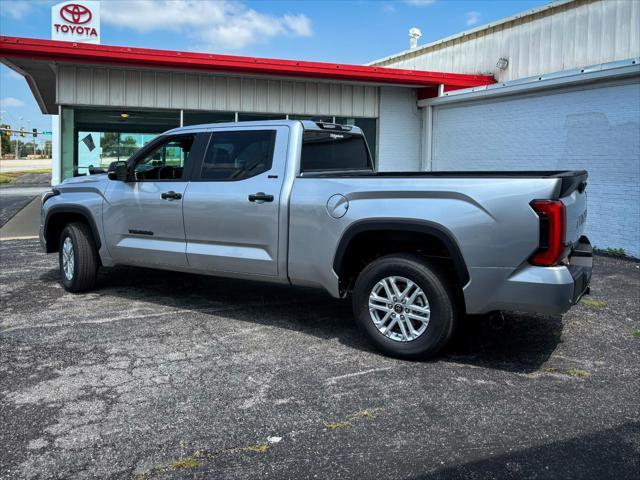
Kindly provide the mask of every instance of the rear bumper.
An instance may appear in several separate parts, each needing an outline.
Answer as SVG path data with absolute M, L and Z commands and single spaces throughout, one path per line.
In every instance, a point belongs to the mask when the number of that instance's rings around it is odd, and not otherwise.
M 572 299 L 572 304 L 576 304 L 584 295 L 589 293 L 589 288 L 592 275 L 593 261 L 593 249 L 587 237 L 582 236 L 578 244 L 574 249 L 569 259 L 569 266 L 567 267 L 574 280 L 574 291 Z
M 592 248 L 587 238 L 583 236 L 568 258 L 568 264 L 551 267 L 540 267 L 527 264 L 510 273 L 505 271 L 501 279 L 497 269 L 472 269 L 472 280 L 468 287 L 483 285 L 492 285 L 498 289 L 493 291 L 482 287 L 473 289 L 473 293 L 465 287 L 465 297 L 468 313 L 485 313 L 496 310 L 510 310 L 549 314 L 561 314 L 567 311 L 588 292 L 592 273 Z

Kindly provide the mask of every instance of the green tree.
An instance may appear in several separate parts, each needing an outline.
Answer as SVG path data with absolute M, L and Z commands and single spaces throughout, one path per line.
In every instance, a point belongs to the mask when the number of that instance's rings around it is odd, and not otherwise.
M 118 158 L 119 133 L 115 132 L 106 132 L 102 134 L 100 142 L 101 142 L 102 154 L 103 158 Z
M 132 136 L 129 135 L 121 139 L 121 143 L 120 154 L 121 160 L 128 158 L 138 149 L 137 140 Z
M 4 133 L 4 129 L 9 127 L 10 126 L 6 124 L 2 124 L 1 126 L 0 124 L 1 136 L 1 150 L 3 155 L 7 153 L 12 153 L 13 151 L 13 146 L 11 141 L 11 137 L 7 135 Z

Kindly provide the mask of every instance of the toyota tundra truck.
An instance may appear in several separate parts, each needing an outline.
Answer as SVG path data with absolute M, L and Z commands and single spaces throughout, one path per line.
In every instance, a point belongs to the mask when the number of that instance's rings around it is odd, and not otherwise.
M 562 314 L 588 292 L 592 269 L 592 248 L 585 234 L 587 171 L 449 172 L 377 172 L 361 129 L 327 122 L 280 120 L 191 126 L 168 131 L 146 145 L 126 161 L 113 162 L 106 173 L 69 178 L 42 196 L 40 239 L 46 253 L 58 252 L 62 287 L 73 293 L 94 289 L 98 268 L 125 265 L 321 288 L 336 298 L 351 298 L 356 323 L 372 343 L 385 354 L 411 359 L 433 356 L 447 344 L 461 315 L 509 310 Z

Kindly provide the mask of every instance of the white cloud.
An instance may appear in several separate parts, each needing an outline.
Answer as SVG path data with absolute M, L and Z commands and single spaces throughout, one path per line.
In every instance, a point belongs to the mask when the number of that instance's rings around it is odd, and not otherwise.
M 311 22 L 309 18 L 302 14 L 298 14 L 296 15 L 284 15 L 283 20 L 286 26 L 296 35 L 306 37 L 312 36 L 312 29 Z
M 393 4 L 389 3 L 384 3 L 382 6 L 382 8 L 383 12 L 388 13 L 394 13 L 396 10 L 395 6 Z
M 14 19 L 21 19 L 28 14 L 31 10 L 32 2 L 26 1 L 2 1 L 2 8 L 0 8 L 0 13 L 2 16 L 6 16 L 10 17 Z
M 5 97 L 1 99 L 0 100 L 0 108 L 19 108 L 24 106 L 25 105 L 23 101 L 17 98 L 13 97 Z
M 466 22 L 467 26 L 472 26 L 477 24 L 480 22 L 481 16 L 480 12 L 476 11 L 470 11 L 466 13 Z
M 10 17 L 17 20 L 22 19 L 28 14 L 31 13 L 34 7 L 40 8 L 44 5 L 52 2 L 45 0 L 0 0 L 0 15 Z
M 302 14 L 289 14 L 278 16 L 259 12 L 241 3 L 225 0 L 115 0 L 102 3 L 101 18 L 104 22 L 118 27 L 129 28 L 141 33 L 156 31 L 164 32 L 169 31 L 184 35 L 202 45 L 201 48 L 213 51 L 242 49 L 251 44 L 260 43 L 277 36 L 286 36 L 307 37 L 312 35 L 311 19 Z
M 422 7 L 432 5 L 437 0 L 403 0 L 405 4 L 406 3 L 410 5 Z

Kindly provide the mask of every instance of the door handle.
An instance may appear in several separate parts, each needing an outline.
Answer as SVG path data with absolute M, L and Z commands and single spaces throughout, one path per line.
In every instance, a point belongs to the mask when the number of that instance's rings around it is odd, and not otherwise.
M 161 193 L 161 198 L 167 200 L 178 200 L 182 198 L 182 194 L 174 192 L 175 191 L 168 191 L 170 192 L 165 192 Z
M 248 198 L 250 202 L 255 202 L 260 203 L 267 202 L 271 202 L 274 200 L 274 196 L 272 195 L 265 194 L 264 192 L 257 192 L 259 193 L 249 195 Z

